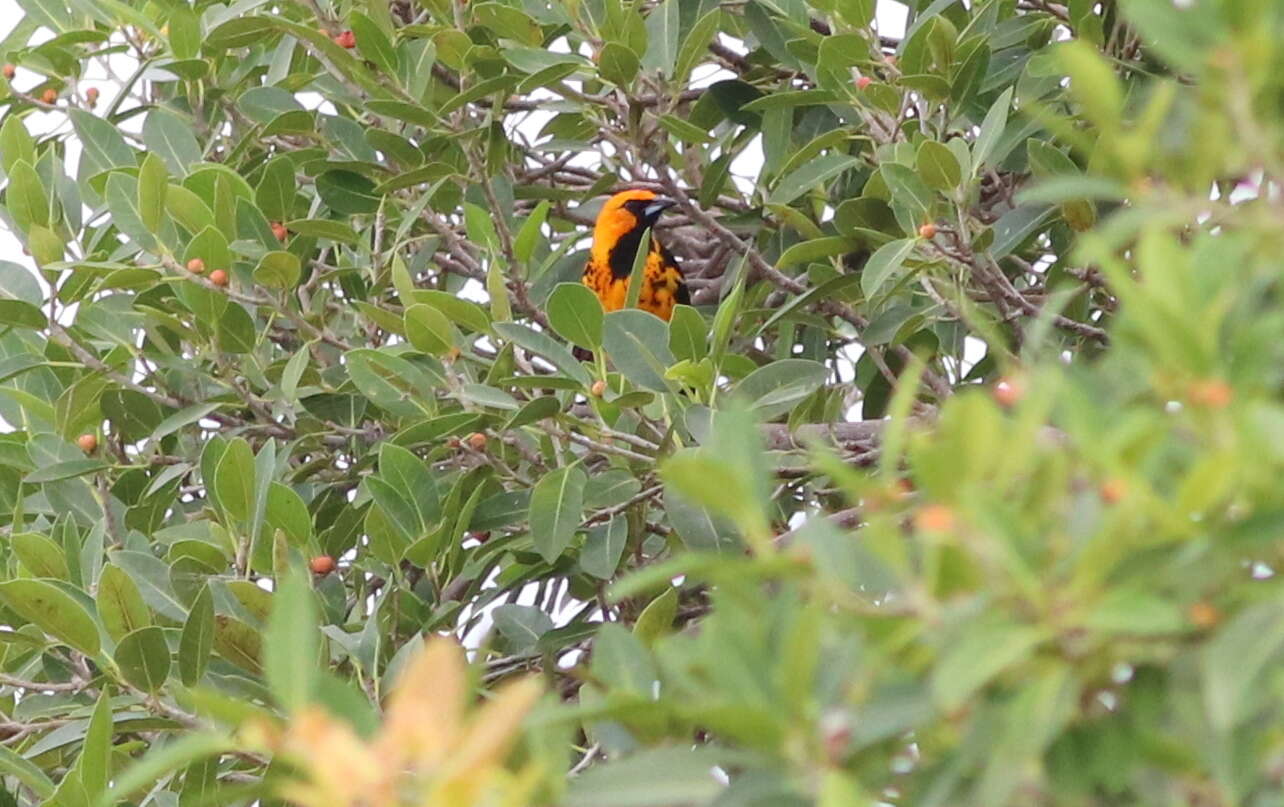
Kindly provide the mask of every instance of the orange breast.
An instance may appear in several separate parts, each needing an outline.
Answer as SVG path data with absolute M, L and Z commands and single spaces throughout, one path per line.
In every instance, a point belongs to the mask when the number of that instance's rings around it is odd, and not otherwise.
M 648 254 L 643 276 L 643 285 L 639 298 L 638 307 L 667 321 L 671 318 L 682 279 L 679 269 L 675 266 L 665 263 L 658 249 L 653 249 Z M 624 309 L 628 291 L 628 278 L 615 278 L 606 262 L 590 260 L 581 280 L 596 294 L 606 312 Z

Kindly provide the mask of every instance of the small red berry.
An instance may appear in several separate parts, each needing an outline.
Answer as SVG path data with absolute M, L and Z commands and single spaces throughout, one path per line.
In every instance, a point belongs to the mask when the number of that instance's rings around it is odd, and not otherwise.
M 12 80 L 16 74 L 16 67 L 12 64 L 7 63 L 3 65 L 2 71 L 4 78 L 8 80 Z
M 92 454 L 98 448 L 98 440 L 95 434 L 89 433 L 80 435 L 77 439 L 76 442 L 83 452 L 87 454 Z
M 335 559 L 328 555 L 315 556 L 310 560 L 309 565 L 310 569 L 313 574 L 322 576 L 327 575 L 334 571 L 336 567 Z
M 228 285 L 229 279 L 227 272 L 221 269 L 217 269 L 210 273 L 209 278 L 210 282 L 217 286 L 224 287 Z
M 1201 629 L 1213 628 L 1220 620 L 1220 613 L 1216 607 L 1204 599 L 1191 604 L 1188 610 L 1188 616 L 1192 624 Z
M 1024 386 L 1020 378 L 1014 377 L 1003 377 L 994 387 L 993 394 L 996 401 L 1002 406 L 1008 408 L 1016 405 L 1024 396 Z
M 867 76 L 862 76 L 857 79 L 856 84 L 857 89 L 862 90 L 866 89 L 872 82 L 871 78 Z
M 938 229 L 934 223 L 929 222 L 921 225 L 918 231 L 920 237 L 929 240 L 935 237 Z
M 205 270 L 205 266 L 204 261 L 200 258 L 191 258 L 186 265 L 186 269 L 193 274 L 202 274 Z
M 50 105 L 55 104 L 58 98 L 58 94 L 56 90 L 52 88 L 48 88 L 42 93 L 41 100 L 46 104 Z
M 1225 381 L 1218 379 L 1207 379 L 1194 382 L 1188 387 L 1187 396 L 1193 404 L 1212 409 L 1222 409 L 1229 405 L 1233 398 L 1233 389 Z
M 953 529 L 956 520 L 953 510 L 945 505 L 933 504 L 922 508 L 916 515 L 914 520 L 916 528 L 921 531 L 941 533 L 948 532 Z
M 1104 481 L 1099 488 L 1099 495 L 1102 500 L 1108 504 L 1115 504 L 1122 500 L 1127 494 L 1127 484 L 1124 480 L 1117 477 L 1113 477 Z
M 487 441 L 486 435 L 479 432 L 474 432 L 468 436 L 467 441 L 469 446 L 475 450 L 480 451 L 485 448 Z
M 355 34 L 350 30 L 346 30 L 333 38 L 333 41 L 338 45 L 346 49 L 353 49 L 356 45 Z
M 100 92 L 97 87 L 91 87 L 86 90 L 85 96 L 87 105 L 91 108 L 95 106 L 99 98 Z
M 273 221 L 270 225 L 274 236 L 280 241 L 285 241 L 288 237 L 288 231 L 282 222 Z

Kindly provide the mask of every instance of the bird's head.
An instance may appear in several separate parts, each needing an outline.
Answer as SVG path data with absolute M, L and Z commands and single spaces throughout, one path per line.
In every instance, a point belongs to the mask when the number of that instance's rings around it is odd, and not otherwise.
M 594 232 L 595 240 L 599 243 L 613 243 L 625 234 L 639 227 L 651 227 L 663 212 L 674 205 L 674 201 L 657 196 L 654 192 L 647 190 L 627 190 L 615 194 L 606 202 L 598 216 Z

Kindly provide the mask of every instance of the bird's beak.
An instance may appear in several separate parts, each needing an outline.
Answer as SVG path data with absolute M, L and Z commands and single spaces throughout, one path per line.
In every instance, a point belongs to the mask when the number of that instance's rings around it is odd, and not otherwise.
M 644 217 L 649 222 L 653 222 L 667 209 L 676 205 L 676 202 L 668 198 L 657 197 L 649 202 L 644 209 Z

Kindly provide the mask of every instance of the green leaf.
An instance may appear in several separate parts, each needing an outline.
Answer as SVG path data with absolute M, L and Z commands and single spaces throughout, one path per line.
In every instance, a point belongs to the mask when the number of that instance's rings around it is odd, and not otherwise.
M 190 687 L 195 686 L 204 677 L 213 645 L 215 619 L 212 596 L 208 585 L 203 585 L 193 603 L 182 630 L 179 643 L 178 658 L 180 677 L 184 685 Z
M 6 115 L 4 123 L 0 127 L 0 168 L 12 180 L 13 167 L 20 161 L 32 167 L 36 162 L 35 141 L 27 130 L 21 119 L 15 115 Z
M 673 85 L 685 85 L 687 78 L 696 65 L 704 58 L 706 49 L 718 31 L 721 18 L 721 8 L 712 8 L 704 13 L 690 29 L 683 41 L 676 60 L 673 76 Z
M 299 281 L 301 274 L 301 265 L 298 257 L 289 251 L 276 250 L 264 254 L 254 272 L 254 279 L 256 283 L 266 286 L 287 290 L 293 288 Z
M 149 112 L 143 126 L 143 141 L 151 155 L 160 157 L 170 173 L 180 177 L 186 175 L 190 167 L 201 161 L 202 152 L 194 134 L 192 122 L 184 119 L 166 109 L 158 108 Z
M 137 166 L 136 153 L 126 142 L 114 125 L 88 112 L 73 107 L 68 112 L 76 132 L 85 150 L 84 159 L 88 160 L 91 168 L 87 175 L 93 175 L 114 167 L 133 167 Z
M 137 585 L 129 575 L 111 562 L 103 566 L 98 582 L 96 594 L 96 604 L 99 617 L 107 633 L 117 643 L 127 634 L 152 624 L 151 614 L 144 601 Z
M 529 516 L 531 534 L 536 550 L 547 563 L 552 563 L 565 551 L 579 527 L 583 514 L 583 494 L 587 478 L 584 471 L 577 465 L 560 468 L 548 473 L 536 483 L 531 494 Z
M 528 653 L 535 649 L 540 637 L 554 628 L 554 622 L 544 611 L 532 606 L 512 604 L 505 604 L 496 608 L 492 613 L 496 629 L 508 640 L 510 652 L 517 654 Z
M 162 629 L 156 626 L 148 626 L 134 630 L 121 639 L 115 653 L 115 659 L 123 677 L 133 686 L 149 693 L 156 693 L 162 688 L 169 674 L 172 662 L 169 648 Z
M 255 190 L 255 203 L 267 219 L 284 222 L 290 218 L 293 210 L 296 190 L 295 170 L 293 161 L 287 156 L 281 155 L 272 159 L 264 166 L 262 175 Z M 298 231 L 294 226 L 289 229 Z
M 905 260 L 914 251 L 915 239 L 902 239 L 885 244 L 872 254 L 862 271 L 861 280 L 862 291 L 867 298 L 871 298 L 880 292 L 884 286 L 901 268 Z
M 379 461 L 380 477 L 389 482 L 407 501 L 412 502 L 420 528 L 437 522 L 441 517 L 440 497 L 437 486 L 430 471 L 423 461 L 409 450 L 391 443 L 384 443 L 379 450 Z
M 24 161 L 17 161 L 11 169 L 5 195 L 6 208 L 20 232 L 29 232 L 33 226 L 49 227 L 49 198 L 44 189 L 42 181 L 33 167 Z
M 710 746 L 678 746 L 647 749 L 622 759 L 591 767 L 573 780 L 563 801 L 564 807 L 653 807 L 657 805 L 710 804 L 725 788 L 711 773 L 714 767 L 733 759 L 729 752 Z
M 592 379 L 588 372 L 569 350 L 545 333 L 536 331 L 530 327 L 517 323 L 496 323 L 494 329 L 498 335 L 548 359 L 564 373 L 584 386 L 591 385 Z
M 767 199 L 769 204 L 787 205 L 809 190 L 830 180 L 847 170 L 859 164 L 860 158 L 848 155 L 832 152 L 814 158 L 780 180 L 772 190 Z
M 159 235 L 164 216 L 168 182 L 168 175 L 163 161 L 154 154 L 149 154 L 144 159 L 139 171 L 138 184 L 138 205 L 141 221 L 148 231 L 155 235 Z
M 562 283 L 557 286 L 549 297 L 546 306 L 549 323 L 557 334 L 571 343 L 590 350 L 597 350 L 602 347 L 604 314 L 601 303 L 593 292 L 581 283 Z
M 56 639 L 89 656 L 96 656 L 100 649 L 98 627 L 88 609 L 79 601 L 49 581 L 37 579 L 16 579 L 0 583 L 0 601 L 17 614 Z
M 1008 667 L 1028 657 L 1042 639 L 1042 634 L 1035 629 L 1010 623 L 997 618 L 975 622 L 964 629 L 963 634 L 950 645 L 931 674 L 931 687 L 934 700 L 943 711 L 951 712 L 958 708 L 975 692 Z
M 708 350 L 708 329 L 703 317 L 693 307 L 686 305 L 676 305 L 669 323 L 669 347 L 676 361 L 684 360 L 697 361 L 705 356 Z
M 445 292 L 434 290 L 409 290 L 409 301 L 425 304 L 438 310 L 453 322 L 469 331 L 482 334 L 492 331 L 490 318 L 484 309 L 476 303 Z
M 67 560 L 64 549 L 47 536 L 37 533 L 18 533 L 12 535 L 10 540 L 13 552 L 31 576 L 66 580 L 69 576 Z
M 633 634 L 649 647 L 658 639 L 671 631 L 679 603 L 678 590 L 673 587 L 668 587 L 645 607 L 634 625 Z
M 289 231 L 301 236 L 320 238 L 348 244 L 356 244 L 360 239 L 356 232 L 348 225 L 342 222 L 320 219 L 295 219 L 285 223 Z
M 617 368 L 633 383 L 643 388 L 659 392 L 669 391 L 664 373 L 674 362 L 669 346 L 668 324 L 652 314 L 634 308 L 607 313 L 604 319 L 602 345 Z
M 835 236 L 812 239 L 795 244 L 784 251 L 776 263 L 778 268 L 783 268 L 800 263 L 810 262 L 820 259 L 851 252 L 860 246 L 860 241 L 850 238 Z
M 350 378 L 362 395 L 377 406 L 397 415 L 422 416 L 426 411 L 416 402 L 431 399 L 434 386 L 445 381 L 422 362 L 413 363 L 398 355 L 378 350 L 358 349 L 345 353 L 344 360 Z M 355 422 L 356 416 L 344 418 Z M 365 401 L 358 399 L 363 407 Z
M 640 61 L 635 53 L 626 46 L 617 42 L 607 42 L 599 52 L 598 59 L 599 75 L 607 81 L 623 89 L 627 89 L 640 69 Z
M 1276 665 L 1284 646 L 1284 604 L 1277 598 L 1247 608 L 1221 626 L 1214 637 L 1200 648 L 1199 657 L 1203 685 L 1204 705 L 1209 721 L 1215 729 L 1226 733 L 1240 724 L 1251 714 L 1250 706 L 1260 695 L 1266 671 Z
M 214 621 L 213 647 L 215 652 L 234 665 L 255 675 L 262 674 L 262 648 L 263 638 L 259 631 L 239 619 L 219 615 Z
M 613 690 L 628 692 L 650 699 L 658 676 L 654 661 L 640 639 L 617 623 L 605 623 L 598 633 L 590 666 L 596 679 L 603 682 Z
M 988 165 L 988 159 L 1005 130 L 1015 88 L 1009 86 L 995 101 L 985 116 L 972 150 L 972 171 L 974 176 L 979 175 L 980 169 Z
M 374 213 L 379 207 L 381 196 L 375 192 L 375 183 L 368 178 L 355 172 L 343 170 L 333 170 L 322 174 L 316 178 L 315 184 L 317 192 L 323 202 L 332 210 L 340 214 L 365 214 Z
M 546 220 L 550 207 L 548 200 L 541 200 L 536 207 L 526 219 L 518 231 L 514 239 L 514 256 L 523 263 L 530 261 L 537 243 L 542 233 L 542 228 Z
M 229 442 L 216 467 L 213 484 L 220 505 L 235 519 L 243 521 L 249 519 L 254 493 L 254 455 L 248 443 L 244 438 L 236 437 Z
M 21 756 L 7 746 L 0 746 L 0 774 L 13 776 L 40 798 L 47 799 L 55 793 L 55 787 L 52 781 L 37 765 Z
M 1119 80 L 1110 64 L 1103 58 L 1097 48 L 1081 40 L 1075 40 L 1057 45 L 1056 53 L 1058 61 L 1070 77 L 1070 91 L 1082 107 L 1087 118 L 1105 134 L 1117 131 L 1123 116 L 1124 94 Z
M 318 678 L 318 662 L 320 651 L 318 613 L 311 588 L 302 572 L 296 570 L 287 576 L 272 600 L 273 608 L 266 635 L 265 667 L 268 684 L 277 702 L 289 712 L 295 713 L 313 699 Z
M 602 580 L 609 580 L 614 577 L 627 542 L 628 532 L 627 516 L 615 515 L 607 522 L 595 525 L 589 529 L 584 546 L 580 553 L 579 560 L 580 567 L 587 573 Z
M 647 50 L 642 61 L 642 67 L 647 70 L 658 71 L 666 76 L 673 75 L 678 53 L 680 25 L 679 0 L 665 0 L 651 10 L 646 19 L 647 43 Z
M 36 306 L 25 301 L 0 298 L 0 325 L 36 330 L 42 330 L 48 326 L 48 321 L 44 312 Z
M 916 157 L 916 171 L 928 185 L 937 190 L 946 191 L 956 188 L 962 182 L 962 170 L 957 159 L 948 146 L 936 141 L 924 140 L 918 150 Z
M 454 338 L 451 323 L 443 313 L 436 308 L 425 304 L 416 304 L 406 307 L 404 315 L 404 325 L 407 338 L 416 349 L 431 355 L 443 355 L 454 345 Z
M 824 365 L 808 359 L 782 359 L 763 366 L 752 372 L 737 384 L 735 390 L 750 406 L 761 419 L 770 420 L 788 411 L 823 385 L 827 379 L 828 371 Z
M 398 60 L 396 52 L 382 30 L 369 17 L 359 12 L 353 12 L 349 19 L 351 29 L 355 35 L 357 48 L 361 55 L 389 75 L 396 75 L 398 71 Z
M 110 552 L 110 560 L 131 576 L 139 588 L 144 600 L 152 611 L 171 620 L 182 621 L 186 616 L 186 610 L 177 598 L 170 581 L 171 569 L 165 562 L 148 553 L 131 550 L 122 550 Z

